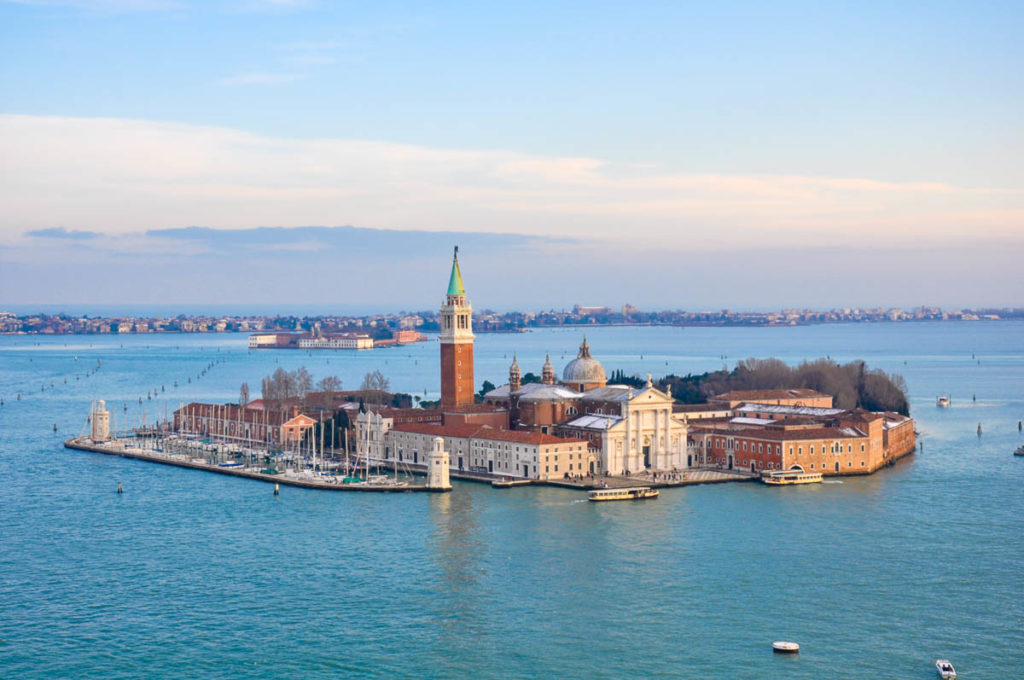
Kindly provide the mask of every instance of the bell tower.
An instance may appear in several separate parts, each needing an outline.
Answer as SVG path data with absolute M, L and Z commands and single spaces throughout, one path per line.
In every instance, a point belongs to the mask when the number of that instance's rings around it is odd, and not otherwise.
M 467 300 L 457 257 L 458 247 L 456 246 L 447 294 L 440 311 L 441 389 L 441 408 L 452 408 L 474 404 L 474 363 L 473 350 L 474 336 L 472 332 L 472 309 Z
M 509 387 L 510 393 L 517 391 L 521 388 L 521 371 L 519 365 L 518 365 L 516 356 L 514 355 L 513 361 L 510 367 L 509 376 Z
M 551 364 L 549 355 L 546 356 L 545 362 L 542 368 L 542 383 L 548 385 L 554 385 L 555 381 L 555 375 L 553 365 Z

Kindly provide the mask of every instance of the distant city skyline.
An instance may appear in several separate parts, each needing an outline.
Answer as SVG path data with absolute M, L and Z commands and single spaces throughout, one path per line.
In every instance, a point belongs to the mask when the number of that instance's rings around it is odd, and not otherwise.
M 377 306 L 389 309 L 433 309 L 440 296 L 428 283 L 455 243 L 463 246 L 475 304 L 498 309 L 558 308 L 585 303 L 685 309 L 936 305 L 946 307 L 1012 307 L 1024 301 L 1024 165 L 1020 128 L 1023 7 L 1012 2 L 969 5 L 758 3 L 578 3 L 495 5 L 378 3 L 362 7 L 298 0 L 227 0 L 205 3 L 152 0 L 0 2 L 0 305 L 196 304 Z

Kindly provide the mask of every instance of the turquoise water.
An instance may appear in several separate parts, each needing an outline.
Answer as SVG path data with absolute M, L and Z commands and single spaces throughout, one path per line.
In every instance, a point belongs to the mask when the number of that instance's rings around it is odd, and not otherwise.
M 459 482 L 451 494 L 379 496 L 284 489 L 276 499 L 265 484 L 66 450 L 61 440 L 81 432 L 90 399 L 103 398 L 137 416 L 139 395 L 165 384 L 164 400 L 146 401 L 147 417 L 190 399 L 235 400 L 242 379 L 254 387 L 274 368 L 306 365 L 317 378 L 333 372 L 355 388 L 365 372 L 379 367 L 398 390 L 437 396 L 437 344 L 360 353 L 247 352 L 244 336 L 0 337 L 0 470 L 0 676 L 17 678 L 480 677 L 933 678 L 935 657 L 951 658 L 964 679 L 1024 677 L 1024 459 L 1011 457 L 1024 413 L 1024 323 L 887 324 L 761 329 L 587 328 L 592 351 L 608 368 L 640 373 L 703 371 L 749 356 L 861 358 L 907 377 L 924 451 L 875 476 L 790 490 L 740 484 L 667 490 L 656 503 L 588 504 L 576 493 L 543 487 L 503 491 Z M 477 379 L 501 384 L 514 351 L 525 371 L 539 372 L 546 351 L 558 368 L 574 355 L 582 331 L 564 328 L 519 335 L 480 335 L 477 344 Z M 793 639 L 803 646 L 798 658 L 773 656 L 770 642 Z M 935 409 L 934 398 L 950 392 L 954 408 Z M 223 358 L 199 381 L 200 369 Z M 103 368 L 84 378 L 99 358 Z

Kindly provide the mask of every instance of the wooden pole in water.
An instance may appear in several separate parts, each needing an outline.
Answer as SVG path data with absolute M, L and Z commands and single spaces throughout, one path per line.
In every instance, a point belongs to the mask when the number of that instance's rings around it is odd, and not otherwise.
M 278 496 L 279 494 L 279 484 L 277 483 L 275 483 L 274 492 L 274 496 Z

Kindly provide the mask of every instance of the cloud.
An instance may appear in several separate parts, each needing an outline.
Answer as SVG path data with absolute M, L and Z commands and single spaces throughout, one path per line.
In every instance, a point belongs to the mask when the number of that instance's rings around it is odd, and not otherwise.
M 298 55 L 282 58 L 283 62 L 304 65 L 327 65 L 339 62 L 338 58 L 334 57 L 319 55 Z
M 601 158 L 548 156 L 496 149 L 447 149 L 379 141 L 266 137 L 234 129 L 139 120 L 2 115 L 0 127 L 0 240 L 16 240 L 29 229 L 64 224 L 108 234 L 179 228 L 191 224 L 238 229 L 262 225 L 354 224 L 389 229 L 463 233 L 483 231 L 536 236 L 555 235 L 621 249 L 656 247 L 675 251 L 718 250 L 766 243 L 774 247 L 861 247 L 867 242 L 894 249 L 965 240 L 1020 239 L 1024 231 L 1024 190 L 965 187 L 928 181 L 890 182 L 875 178 L 685 172 L 653 163 L 620 163 Z
M 218 82 L 222 85 L 230 86 L 245 85 L 282 85 L 306 79 L 308 76 L 304 74 L 286 73 L 246 73 L 224 78 Z
M 0 247 L 0 307 L 26 303 L 173 304 L 188 312 L 195 304 L 210 303 L 212 290 L 218 304 L 238 303 L 293 311 L 303 305 L 320 305 L 329 310 L 358 303 L 365 311 L 436 308 L 448 279 L 452 245 L 459 245 L 463 275 L 475 307 L 530 310 L 571 307 L 573 303 L 618 305 L 628 301 L 649 309 L 769 308 L 938 304 L 945 306 L 1012 306 L 1024 296 L 1024 279 L 1019 276 L 1019 242 L 1005 240 L 975 244 L 966 239 L 942 247 L 920 247 L 912 253 L 872 242 L 838 249 L 810 243 L 800 247 L 778 247 L 768 243 L 750 243 L 723 253 L 696 253 L 683 247 L 609 247 L 596 241 L 491 233 L 468 234 L 333 227 L 226 229 L 189 227 L 97 238 L 86 242 L 28 239 L 17 247 Z M 82 271 L 89 271 L 87 287 L 82 285 Z M 141 281 L 146 285 L 125 286 L 125 281 Z M 936 272 L 941 272 L 942 286 L 935 286 Z
M 0 2 L 36 6 L 43 6 L 66 7 L 94 11 L 114 12 L 125 11 L 155 11 L 181 8 L 182 4 L 174 0 L 0 0 Z
M 85 240 L 98 238 L 102 235 L 97 232 L 80 230 L 69 230 L 61 227 L 55 228 L 40 229 L 26 232 L 27 236 L 35 237 L 65 239 L 78 240 Z

